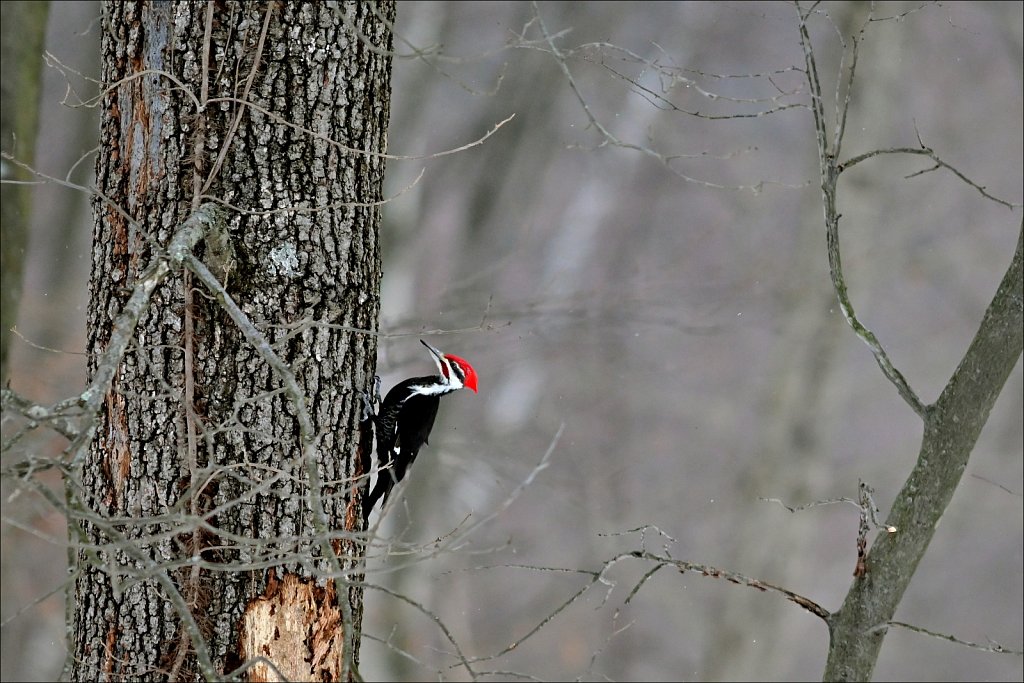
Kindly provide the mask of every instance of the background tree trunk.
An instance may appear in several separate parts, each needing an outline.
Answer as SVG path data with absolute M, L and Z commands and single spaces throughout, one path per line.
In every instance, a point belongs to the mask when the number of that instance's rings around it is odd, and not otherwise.
M 295 374 L 309 408 L 332 547 L 352 569 L 356 558 L 344 532 L 357 530 L 355 483 L 363 465 L 360 394 L 375 373 L 376 337 L 355 329 L 374 330 L 378 319 L 380 266 L 377 232 L 389 105 L 392 4 L 208 3 L 107 3 L 103 14 L 102 121 L 88 329 L 91 377 L 138 276 L 203 198 L 228 204 L 228 235 L 218 243 L 208 238 L 202 258 Z M 106 398 L 95 440 L 83 467 L 80 499 L 81 528 L 93 545 L 79 552 L 73 651 L 74 679 L 181 678 L 226 674 L 257 655 L 273 661 L 278 673 L 260 664 L 245 674 L 254 678 L 341 679 L 356 663 L 362 593 L 353 587 L 343 605 L 320 552 L 324 538 L 314 533 L 316 510 L 304 467 L 295 405 L 281 387 L 283 382 L 208 293 L 186 275 L 174 274 L 156 289 Z M 174 603 L 179 596 L 189 605 L 185 616 Z
M 49 2 L 5 2 L 0 5 L 0 62 L 3 72 L 0 82 L 4 85 L 0 101 L 0 143 L 3 151 L 11 154 L 21 163 L 32 164 L 38 123 L 40 77 L 42 62 L 42 49 L 49 9 Z M 0 295 L 0 383 L 6 385 L 10 330 L 17 321 L 29 220 L 30 186 L 4 183 L 0 187 L 0 228 L 3 241 Z M 28 180 L 31 174 L 4 161 L 3 179 Z

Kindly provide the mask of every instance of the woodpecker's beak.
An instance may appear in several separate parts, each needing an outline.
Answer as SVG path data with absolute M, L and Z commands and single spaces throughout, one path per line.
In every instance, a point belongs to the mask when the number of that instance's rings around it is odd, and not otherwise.
M 434 361 L 438 368 L 439 372 L 443 373 L 443 353 L 438 349 L 421 339 L 421 343 L 427 348 L 432 355 Z

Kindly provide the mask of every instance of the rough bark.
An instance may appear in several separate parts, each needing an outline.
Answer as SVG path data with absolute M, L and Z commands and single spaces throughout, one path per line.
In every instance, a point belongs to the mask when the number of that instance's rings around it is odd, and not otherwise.
M 376 329 L 379 306 L 378 230 L 390 92 L 392 3 L 107 3 L 103 17 L 103 99 L 88 330 L 90 350 L 97 355 L 111 339 L 111 322 L 124 305 L 137 279 L 203 198 L 226 203 L 227 229 L 205 239 L 196 252 L 295 375 L 312 423 L 316 478 L 307 475 L 297 402 L 284 387 L 283 378 L 196 278 L 177 272 L 157 286 L 104 402 L 97 435 L 83 466 L 81 489 L 71 491 L 87 546 L 78 554 L 72 676 L 86 681 L 131 678 L 184 679 L 222 676 L 260 656 L 270 659 L 245 670 L 251 679 L 336 680 L 355 677 L 362 593 L 328 577 L 327 543 L 340 555 L 345 577 L 359 565 L 351 531 L 358 531 L 357 478 L 363 473 L 366 432 L 360 426 L 361 392 L 373 378 L 376 353 Z M 97 373 L 98 356 L 91 356 L 90 377 Z M 325 514 L 329 535 L 317 523 Z

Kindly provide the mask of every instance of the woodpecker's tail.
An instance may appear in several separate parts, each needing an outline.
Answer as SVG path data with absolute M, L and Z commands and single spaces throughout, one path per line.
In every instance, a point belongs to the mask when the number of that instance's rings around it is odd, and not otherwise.
M 382 509 L 389 493 L 390 493 L 396 482 L 391 469 L 387 469 L 379 471 L 377 481 L 371 492 L 363 499 L 363 509 L 364 523 L 368 522 L 369 517 L 378 500 L 381 502 Z

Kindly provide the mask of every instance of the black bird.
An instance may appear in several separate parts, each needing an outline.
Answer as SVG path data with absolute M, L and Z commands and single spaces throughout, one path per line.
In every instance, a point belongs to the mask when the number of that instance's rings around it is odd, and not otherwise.
M 401 481 L 423 445 L 427 444 L 437 413 L 440 397 L 463 388 L 477 392 L 477 374 L 466 360 L 451 354 L 445 354 L 424 341 L 420 340 L 429 351 L 440 373 L 436 375 L 409 378 L 394 386 L 386 395 L 376 415 L 370 414 L 376 426 L 378 469 L 376 484 L 363 501 L 363 516 L 366 521 L 378 500 L 383 504 L 395 484 Z

